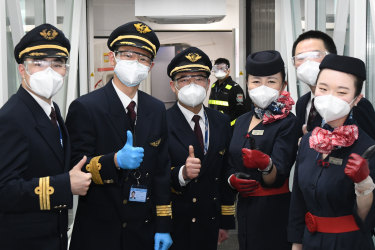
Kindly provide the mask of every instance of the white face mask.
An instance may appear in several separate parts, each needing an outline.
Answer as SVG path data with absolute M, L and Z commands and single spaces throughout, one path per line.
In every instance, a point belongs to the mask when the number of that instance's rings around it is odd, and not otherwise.
M 24 79 L 26 83 L 31 90 L 38 95 L 48 99 L 52 98 L 61 88 L 63 84 L 63 76 L 62 76 L 51 68 L 52 67 L 49 67 L 44 70 L 34 73 L 31 75 L 28 73 L 30 77 L 29 83 L 27 83 L 26 79 Z
M 315 86 L 316 84 L 317 77 L 319 73 L 320 69 L 319 68 L 320 63 L 313 61 L 308 60 L 303 63 L 297 68 L 297 78 L 301 81 L 311 86 Z
M 252 101 L 260 108 L 264 109 L 269 106 L 272 102 L 278 99 L 279 95 L 279 91 L 269 87 L 263 85 L 248 91 L 249 95 Z
M 199 85 L 194 83 L 190 83 L 190 84 L 183 87 L 178 91 L 178 100 L 182 102 L 184 104 L 190 107 L 194 107 L 200 104 L 202 104 L 206 96 L 206 89 L 203 87 Z
M 144 65 L 140 63 L 136 60 L 119 60 L 116 58 L 117 63 L 114 70 L 115 73 L 121 82 L 125 85 L 129 87 L 133 87 L 138 85 L 144 80 L 147 78 L 150 67 Z
M 347 103 L 347 102 L 339 98 L 332 95 L 324 95 L 322 96 L 316 96 L 314 99 L 314 106 L 325 122 L 328 122 L 336 120 L 341 118 L 345 116 L 349 113 L 351 109 L 350 105 L 352 104 L 355 99 L 356 98 L 353 99 L 351 103 Z
M 225 78 L 226 74 L 227 75 L 224 71 L 220 70 L 215 73 L 215 77 L 220 80 Z

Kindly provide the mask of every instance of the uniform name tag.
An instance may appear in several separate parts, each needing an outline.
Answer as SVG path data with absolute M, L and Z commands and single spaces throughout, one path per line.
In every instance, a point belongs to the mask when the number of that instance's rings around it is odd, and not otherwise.
M 329 157 L 328 163 L 329 162 L 331 164 L 338 165 L 342 165 L 343 159 L 333 157 Z
M 144 202 L 146 201 L 147 193 L 147 188 L 145 186 L 137 185 L 135 186 L 131 186 L 129 197 L 129 201 L 138 202 Z
M 252 135 L 263 135 L 264 134 L 264 130 L 252 130 Z

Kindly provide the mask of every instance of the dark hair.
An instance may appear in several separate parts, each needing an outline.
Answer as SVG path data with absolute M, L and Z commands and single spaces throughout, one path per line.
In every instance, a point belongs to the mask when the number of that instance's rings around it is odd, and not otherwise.
M 305 32 L 298 36 L 298 37 L 293 44 L 292 51 L 292 56 L 295 56 L 295 53 L 296 47 L 301 41 L 309 39 L 319 39 L 323 41 L 325 49 L 330 53 L 335 54 L 337 54 L 337 50 L 335 44 L 333 40 L 330 36 L 325 33 L 318 30 L 312 30 Z
M 282 81 L 283 85 L 286 79 L 286 73 L 284 67 L 282 70 L 276 73 L 277 75 L 277 73 L 281 73 L 282 79 Z M 250 75 L 251 74 L 247 74 L 247 78 L 246 81 L 248 81 L 248 79 Z
M 361 92 L 363 87 L 364 79 L 362 79 L 359 77 L 355 75 L 351 74 L 354 78 L 355 95 L 356 98 Z M 321 73 L 324 69 L 322 69 L 318 74 L 316 81 L 316 85 L 319 78 Z
M 229 68 L 230 68 L 230 64 L 228 59 L 224 58 L 219 58 L 215 60 L 214 65 L 221 64 L 223 63 L 227 65 L 228 67 Z

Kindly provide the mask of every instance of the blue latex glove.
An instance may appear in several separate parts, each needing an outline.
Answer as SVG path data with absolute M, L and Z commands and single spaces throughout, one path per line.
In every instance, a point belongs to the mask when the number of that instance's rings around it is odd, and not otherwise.
M 141 162 L 143 161 L 144 151 L 145 150 L 141 147 L 133 147 L 133 137 L 131 131 L 127 130 L 127 140 L 125 145 L 122 149 L 117 152 L 117 162 L 120 168 L 123 169 L 134 169 L 139 167 Z
M 166 250 L 172 245 L 172 241 L 173 242 L 169 233 L 156 233 L 154 238 L 155 242 L 154 250 Z

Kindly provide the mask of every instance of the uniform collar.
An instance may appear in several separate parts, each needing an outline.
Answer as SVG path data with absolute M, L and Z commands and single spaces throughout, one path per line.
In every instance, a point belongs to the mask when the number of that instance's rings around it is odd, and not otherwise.
M 113 80 L 112 79 L 112 84 L 118 96 L 126 111 L 127 113 L 127 108 L 131 101 L 134 101 L 136 104 L 134 111 L 137 112 L 138 100 L 138 90 L 135 95 L 132 99 L 124 93 L 114 84 Z
M 25 88 L 24 88 L 33 98 L 36 101 L 46 114 L 49 119 L 51 119 L 50 115 L 51 113 L 51 108 L 54 108 L 52 99 L 51 102 L 51 104 L 48 103 L 36 95 L 32 93 L 32 92 Z
M 196 114 L 182 106 L 178 101 L 177 104 L 185 118 L 188 122 L 189 123 L 191 122 L 194 115 Z M 203 121 L 204 118 L 204 109 L 202 104 L 202 107 L 198 114 Z

